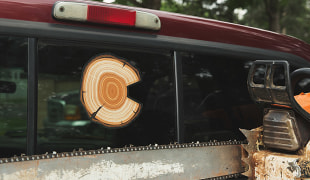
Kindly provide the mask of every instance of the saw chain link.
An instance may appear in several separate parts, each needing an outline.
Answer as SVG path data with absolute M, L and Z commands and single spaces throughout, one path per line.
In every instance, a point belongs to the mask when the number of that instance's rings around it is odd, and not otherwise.
M 213 146 L 234 145 L 239 145 L 245 143 L 244 141 L 240 141 L 235 140 L 231 141 L 221 141 L 217 142 L 217 141 L 201 143 L 197 142 L 196 143 L 174 144 L 164 145 L 160 145 L 154 144 L 156 145 L 143 146 L 131 147 L 117 148 L 113 148 L 113 149 L 109 147 L 96 150 L 85 150 L 85 151 L 81 149 L 77 150 L 73 150 L 73 152 L 66 152 L 58 153 L 54 151 L 51 153 L 46 153 L 41 155 L 37 155 L 27 156 L 23 154 L 20 156 L 16 156 L 9 158 L 1 158 L 0 160 L 0 164 L 16 162 L 47 159 L 58 158 L 89 155 L 103 154 L 112 153 L 125 152 L 138 151 L 153 150 L 168 149 L 183 148 L 198 147 Z
M 239 177 L 243 174 L 239 173 L 235 173 L 237 174 L 232 174 L 223 176 L 215 177 L 204 179 L 207 180 L 219 180 L 234 179 Z
M 145 146 L 138 146 L 136 147 L 132 146 L 120 148 L 112 148 L 108 147 L 95 150 L 84 150 L 80 148 L 79 150 L 74 150 L 71 152 L 66 152 L 58 153 L 54 151 L 51 153 L 47 153 L 40 155 L 36 155 L 28 156 L 24 154 L 20 156 L 16 156 L 9 158 L 1 158 L 0 160 L 0 164 L 29 161 L 38 160 L 50 159 L 59 158 L 71 157 L 80 156 L 94 155 L 114 153 L 128 152 L 137 151 L 144 151 L 153 150 L 170 149 L 185 148 L 198 147 L 215 146 L 236 145 L 240 145 L 246 143 L 246 141 L 243 141 L 231 140 L 229 141 L 214 141 L 199 143 L 201 142 L 191 143 L 180 144 L 176 143 L 167 145 L 157 145 L 157 144 Z M 241 174 L 239 173 L 238 174 L 234 174 L 218 177 L 210 178 L 207 180 L 220 180 L 239 177 Z

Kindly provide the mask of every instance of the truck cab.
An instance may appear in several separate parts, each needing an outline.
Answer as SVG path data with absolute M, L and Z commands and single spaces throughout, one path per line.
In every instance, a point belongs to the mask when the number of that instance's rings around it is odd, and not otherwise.
M 151 144 L 177 144 L 197 142 L 213 142 L 232 141 L 245 142 L 246 138 L 239 129 L 252 129 L 263 125 L 264 112 L 262 107 L 255 104 L 248 91 L 247 81 L 249 71 L 255 60 L 284 60 L 289 63 L 290 71 L 310 66 L 310 46 L 297 39 L 279 34 L 249 27 L 196 17 L 147 9 L 87 1 L 72 0 L 68 1 L 47 0 L 43 2 L 39 0 L 6 1 L 0 0 L 0 150 L 1 166 L 6 166 L 5 160 L 15 156 L 33 156 L 58 152 L 74 152 L 80 149 L 87 150 L 136 146 L 147 146 Z M 139 104 L 139 111 L 134 111 L 135 115 L 125 123 L 115 124 L 100 120 L 99 113 L 103 110 L 96 107 L 98 114 L 86 105 L 83 87 L 88 65 L 99 58 L 113 59 L 123 63 L 138 73 L 139 81 L 127 84 L 125 97 Z M 259 67 L 255 77 L 264 76 L 264 69 L 260 72 Z M 308 85 L 306 81 L 297 88 L 304 88 Z M 122 115 L 122 110 L 115 115 Z M 91 96 L 92 101 L 97 98 Z M 101 108 L 106 108 L 103 103 Z

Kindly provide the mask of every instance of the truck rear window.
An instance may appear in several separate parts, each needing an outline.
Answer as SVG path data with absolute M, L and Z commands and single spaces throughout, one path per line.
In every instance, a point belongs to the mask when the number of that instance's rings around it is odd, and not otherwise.
M 131 144 L 137 146 L 157 143 L 164 144 L 175 142 L 175 98 L 173 64 L 173 58 L 169 52 L 152 50 L 144 50 L 140 48 L 133 49 L 108 45 L 84 46 L 70 43 L 66 44 L 62 42 L 49 42 L 39 41 L 38 46 L 39 65 L 38 84 L 38 153 L 44 153 L 52 150 L 59 151 L 71 151 L 79 148 L 90 149 L 94 149 L 102 147 L 120 147 Z M 124 59 L 139 70 L 141 77 L 141 81 L 128 87 L 128 97 L 142 104 L 141 112 L 138 117 L 126 126 L 121 128 L 111 128 L 95 122 L 91 121 L 87 113 L 80 102 L 80 86 L 83 67 L 94 57 L 101 54 L 110 55 Z
M 24 154 L 26 153 L 27 107 L 27 67 L 28 63 L 27 56 L 27 38 L 7 36 L 0 36 L 0 157 L 7 157 Z
M 247 74 L 252 60 L 216 55 L 201 54 L 189 53 L 183 53 L 182 59 L 183 75 L 183 84 L 184 112 L 185 142 L 200 141 L 211 141 L 216 140 L 220 141 L 237 139 L 240 140 L 244 139 L 243 135 L 240 133 L 239 128 L 251 129 L 260 125 L 262 116 L 261 111 L 253 102 L 248 94 L 247 85 Z

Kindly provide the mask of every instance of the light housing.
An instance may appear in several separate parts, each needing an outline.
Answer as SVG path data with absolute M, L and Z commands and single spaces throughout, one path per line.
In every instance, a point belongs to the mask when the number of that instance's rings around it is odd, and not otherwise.
M 95 23 L 99 24 L 114 25 L 118 25 L 122 26 L 138 28 L 154 30 L 159 30 L 161 27 L 161 23 L 159 17 L 156 15 L 151 13 L 134 10 L 126 9 L 122 8 L 112 7 L 108 5 L 97 5 L 85 3 L 75 2 L 67 2 L 59 1 L 54 4 L 53 10 L 53 18 L 60 20 L 68 20 L 73 21 Z

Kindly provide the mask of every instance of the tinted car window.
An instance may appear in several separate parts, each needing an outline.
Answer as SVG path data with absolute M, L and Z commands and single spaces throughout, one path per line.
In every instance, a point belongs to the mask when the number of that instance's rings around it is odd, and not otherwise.
M 194 141 L 225 140 L 242 139 L 244 138 L 239 131 L 239 128 L 246 128 L 248 129 L 256 127 L 261 123 L 261 111 L 252 101 L 249 96 L 247 89 L 247 76 L 251 63 L 251 61 L 230 57 L 212 56 L 208 55 L 184 53 L 182 58 L 183 76 L 184 115 L 185 127 L 185 141 L 188 142 Z
M 38 105 L 38 148 L 40 154 L 50 150 L 60 151 L 71 151 L 78 148 L 91 149 L 103 147 L 120 147 L 131 144 L 135 145 L 164 144 L 175 141 L 175 100 L 173 84 L 174 81 L 172 59 L 171 54 L 163 51 L 159 52 L 152 50 L 143 50 L 143 48 L 135 48 L 135 50 L 128 48 L 108 45 L 84 46 L 68 43 L 69 44 L 41 41 L 39 46 Z M 80 85 L 83 68 L 89 61 L 93 57 L 101 54 L 109 54 L 124 59 L 139 70 L 142 80 L 134 85 L 128 86 L 128 96 L 138 102 L 142 104 L 141 113 L 136 119 L 125 127 L 119 128 L 110 128 L 98 123 L 91 121 L 87 113 L 80 102 Z
M 15 155 L 25 154 L 26 150 L 26 139 L 27 117 L 27 47 L 27 38 L 14 37 L 6 36 L 0 36 L 0 106 L 0 157 L 11 157 Z

